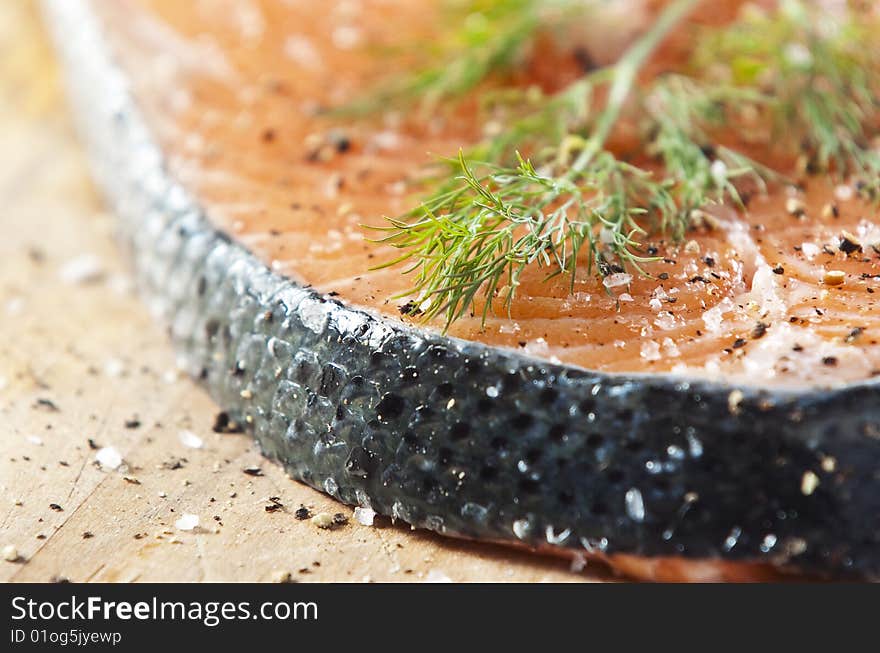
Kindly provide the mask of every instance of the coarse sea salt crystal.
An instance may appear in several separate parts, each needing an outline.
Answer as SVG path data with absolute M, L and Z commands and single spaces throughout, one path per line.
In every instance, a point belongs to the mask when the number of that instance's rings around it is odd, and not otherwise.
M 96 453 L 95 458 L 102 468 L 106 470 L 115 470 L 121 466 L 123 460 L 121 455 L 115 447 L 109 446 L 99 449 Z
M 632 279 L 632 275 L 625 273 L 615 273 L 607 276 L 603 279 L 603 285 L 609 289 L 626 285 L 630 283 Z
M 196 434 L 189 430 L 182 430 L 177 434 L 181 443 L 188 448 L 199 449 L 203 447 L 203 440 Z
M 618 300 L 622 302 L 633 302 L 634 300 L 632 296 L 628 293 L 622 293 L 618 296 Z
M 707 330 L 714 333 L 720 330 L 722 325 L 724 313 L 728 312 L 733 308 L 732 303 L 728 297 L 717 305 L 705 311 L 702 316 L 703 321 Z
M 842 184 L 835 187 L 834 192 L 835 198 L 840 201 L 847 201 L 852 199 L 854 195 L 854 190 L 851 185 Z
M 880 225 L 872 221 L 865 219 L 860 220 L 856 230 L 856 234 L 861 244 L 868 246 L 873 246 L 880 242 Z
M 668 311 L 662 311 L 653 322 L 655 326 L 662 330 L 668 331 L 674 329 L 676 326 L 676 320 L 675 315 Z
M 641 344 L 640 351 L 640 355 L 644 360 L 653 361 L 660 360 L 661 356 L 659 343 L 653 340 L 647 340 Z
M 104 269 L 102 261 L 96 256 L 92 254 L 84 254 L 66 262 L 59 270 L 59 276 L 62 282 L 72 285 L 86 284 L 100 280 L 104 273 Z
M 668 337 L 663 339 L 662 345 L 663 353 L 668 357 L 674 358 L 680 356 L 680 350 L 672 339 Z
M 121 377 L 125 371 L 125 364 L 120 359 L 114 358 L 109 358 L 104 365 L 104 372 L 108 377 L 115 378 Z
M 817 244 L 805 242 L 801 246 L 801 251 L 807 260 L 812 260 L 820 253 L 820 249 Z
M 20 297 L 13 297 L 6 302 L 6 311 L 8 315 L 12 316 L 16 316 L 22 313 L 24 309 L 24 299 Z
M 542 336 L 533 340 L 527 342 L 524 348 L 525 353 L 532 355 L 539 355 L 546 354 L 549 348 L 548 344 Z
M 425 578 L 425 583 L 451 583 L 452 579 L 443 572 L 439 570 L 435 569 L 431 569 L 428 573 Z
M 319 53 L 312 42 L 306 37 L 299 35 L 291 35 L 285 40 L 283 48 L 284 54 L 290 59 L 300 66 L 313 70 L 320 69 L 323 64 Z
M 199 526 L 199 516 L 194 514 L 184 513 L 179 519 L 175 521 L 175 528 L 184 531 L 192 531 Z
M 366 526 L 373 526 L 376 513 L 371 508 L 355 507 L 354 510 L 354 519 L 360 524 Z
M 331 37 L 334 46 L 339 49 L 344 50 L 349 50 L 355 47 L 360 43 L 362 36 L 361 32 L 357 27 L 342 25 L 333 30 Z

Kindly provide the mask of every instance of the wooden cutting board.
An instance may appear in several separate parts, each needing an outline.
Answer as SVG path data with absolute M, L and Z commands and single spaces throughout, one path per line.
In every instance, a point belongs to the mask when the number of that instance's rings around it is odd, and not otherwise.
M 113 223 L 92 188 L 59 92 L 56 70 L 34 6 L 21 0 L 0 4 L 0 250 L 0 548 L 13 545 L 21 556 L 16 562 L 0 561 L 0 581 L 43 581 L 65 578 L 75 581 L 264 581 L 288 578 L 299 581 L 563 581 L 608 579 L 600 567 L 573 574 L 568 562 L 499 547 L 446 539 L 382 519 L 370 528 L 354 521 L 351 509 L 288 478 L 279 466 L 262 458 L 248 435 L 216 434 L 211 428 L 218 409 L 201 389 L 176 374 L 174 358 L 162 328 L 153 322 L 134 292 L 113 241 Z M 349 517 L 347 524 L 326 531 L 294 515 L 299 507 Z M 125 461 L 113 472 L 96 466 L 97 447 L 113 447 Z M 200 525 L 194 532 L 177 529 L 174 523 L 184 514 L 198 515 Z

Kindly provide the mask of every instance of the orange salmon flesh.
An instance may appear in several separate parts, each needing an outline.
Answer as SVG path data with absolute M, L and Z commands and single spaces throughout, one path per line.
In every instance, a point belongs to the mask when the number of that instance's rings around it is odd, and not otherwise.
M 97 5 L 133 81 L 135 93 L 167 151 L 173 171 L 202 200 L 212 221 L 279 271 L 355 305 L 398 319 L 405 299 L 393 299 L 414 281 L 398 267 L 370 269 L 400 252 L 367 241 L 377 233 L 366 228 L 414 207 L 420 198 L 417 180 L 427 164 L 476 140 L 481 128 L 476 112 L 462 110 L 425 115 L 410 107 L 391 107 L 374 118 L 343 121 L 324 118 L 317 109 L 353 101 L 407 70 L 413 50 L 441 24 L 440 3 L 394 1 L 317 3 L 308 1 L 230 3 L 227 11 L 216 3 L 155 0 L 98 1 Z M 579 273 L 572 289 L 566 277 L 545 281 L 547 269 L 528 269 L 507 314 L 500 301 L 484 326 L 479 315 L 454 322 L 449 335 L 515 349 L 540 358 L 607 372 L 662 372 L 791 388 L 827 386 L 867 379 L 880 372 L 880 352 L 875 325 L 880 258 L 869 246 L 880 241 L 876 210 L 856 198 L 852 188 L 821 178 L 809 179 L 803 194 L 782 187 L 752 198 L 747 211 L 724 207 L 714 210 L 715 227 L 691 231 L 681 243 L 659 238 L 645 243 L 664 260 L 645 265 L 651 277 L 615 275 L 610 293 L 595 274 Z M 544 44 L 519 74 L 552 89 L 574 79 L 578 71 L 572 54 Z M 657 3 L 634 3 L 643 10 L 630 13 L 624 34 L 632 35 Z M 856 255 L 840 250 L 841 234 L 852 233 L 863 247 Z M 712 3 L 715 15 L 732 14 L 735 3 Z M 550 72 L 539 64 L 543 50 L 557 63 Z M 326 136 L 334 130 L 345 135 L 332 146 Z M 792 215 L 792 201 L 805 210 Z M 607 49 L 620 48 L 621 35 Z
M 92 0 L 144 115 L 162 146 L 171 171 L 200 202 L 212 223 L 262 259 L 272 270 L 392 320 L 411 321 L 399 310 L 408 300 L 397 297 L 414 283 L 399 266 L 374 269 L 400 252 L 372 241 L 385 216 L 400 216 L 419 203 L 426 165 L 479 140 L 484 126 L 477 100 L 489 82 L 455 105 L 427 112 L 416 106 L 390 106 L 371 117 L 331 118 L 320 109 L 346 105 L 424 63 L 425 53 L 445 19 L 440 1 L 370 0 L 253 0 L 248 2 L 153 0 Z M 604 280 L 583 270 L 573 281 L 563 275 L 547 281 L 547 268 L 528 268 L 508 311 L 499 303 L 484 324 L 479 314 L 457 320 L 448 330 L 451 336 L 512 349 L 546 360 L 604 372 L 653 373 L 797 390 L 839 386 L 880 375 L 880 324 L 875 324 L 880 286 L 880 224 L 875 207 L 861 200 L 853 187 L 822 175 L 806 178 L 800 190 L 772 185 L 766 194 L 754 194 L 744 209 L 729 205 L 710 208 L 711 220 L 675 241 L 657 234 L 646 236 L 645 247 L 661 259 L 643 266 L 650 276 L 618 273 Z M 508 82 L 520 86 L 536 84 L 549 92 L 566 86 L 582 73 L 573 47 L 581 41 L 601 64 L 612 60 L 640 33 L 662 2 L 615 3 L 601 28 L 576 28 L 565 38 L 539 37 Z M 733 563 L 619 556 L 606 562 L 630 576 L 667 580 L 766 579 L 767 568 Z M 716 2 L 695 12 L 690 23 L 731 20 L 743 2 Z M 662 45 L 653 67 L 676 61 L 688 47 L 687 24 Z M 440 332 L 444 325 L 439 319 L 422 327 Z

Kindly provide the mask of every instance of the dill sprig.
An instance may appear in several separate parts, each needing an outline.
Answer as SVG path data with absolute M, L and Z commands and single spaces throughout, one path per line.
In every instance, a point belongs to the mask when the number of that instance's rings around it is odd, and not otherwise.
M 422 217 L 416 221 L 393 219 L 388 227 L 379 227 L 390 234 L 381 240 L 404 250 L 404 254 L 385 266 L 413 260 L 411 271 L 418 270 L 416 284 L 405 294 L 420 297 L 419 309 L 428 319 L 442 313 L 448 324 L 470 311 L 479 293 L 487 297 L 482 310 L 484 320 L 490 313 L 493 297 L 502 291 L 506 305 L 513 297 L 523 269 L 534 263 L 552 268 L 551 276 L 565 271 L 575 277 L 579 251 L 585 246 L 592 252 L 587 265 L 599 265 L 605 275 L 614 269 L 600 247 L 606 245 L 634 265 L 649 259 L 634 252 L 636 235 L 644 233 L 635 219 L 645 211 L 633 200 L 649 196 L 659 211 L 673 211 L 675 203 L 664 185 L 653 180 L 648 173 L 619 160 L 605 150 L 593 153 L 592 164 L 575 174 L 538 171 L 530 160 L 520 157 L 516 167 L 499 167 L 484 163 L 476 167 L 462 154 L 458 161 L 462 186 L 432 198 L 421 207 Z M 593 228 L 598 224 L 603 226 L 602 243 Z
M 421 312 L 427 320 L 443 312 L 447 326 L 471 309 L 478 291 L 485 296 L 483 319 L 489 315 L 496 294 L 505 283 L 505 303 L 509 306 L 523 270 L 532 263 L 552 267 L 551 276 L 566 271 L 574 281 L 580 251 L 587 245 L 590 271 L 595 263 L 605 275 L 617 264 L 607 263 L 599 244 L 607 245 L 616 259 L 635 266 L 648 259 L 635 252 L 637 234 L 645 234 L 635 218 L 647 212 L 646 205 L 662 216 L 662 222 L 671 222 L 678 211 L 666 180 L 656 182 L 649 173 L 618 159 L 604 147 L 625 104 L 640 68 L 661 40 L 698 0 L 677 0 L 664 10 L 650 31 L 626 52 L 606 77 L 609 85 L 606 107 L 597 117 L 589 138 L 569 134 L 558 151 L 546 150 L 536 156 L 542 160 L 541 172 L 518 152 L 516 166 L 472 163 L 461 153 L 458 162 L 458 175 L 418 209 L 422 217 L 413 222 L 411 216 L 392 220 L 382 241 L 404 250 L 404 254 L 382 267 L 413 260 L 408 272 L 417 271 L 416 283 L 405 295 L 417 295 Z M 506 148 L 509 136 L 485 148 L 498 156 Z M 515 131 L 521 131 L 530 121 L 546 119 L 545 111 L 523 119 Z M 555 99 L 563 106 L 570 104 L 571 95 L 565 91 Z M 599 76 L 583 79 L 585 93 Z
M 547 277 L 569 273 L 573 285 L 580 264 L 601 275 L 630 270 L 643 275 L 642 239 L 650 229 L 679 238 L 684 234 L 697 210 L 715 202 L 741 202 L 740 187 L 747 182 L 759 188 L 783 177 L 735 148 L 713 144 L 713 131 L 728 125 L 740 126 L 743 108 L 750 108 L 781 128 L 775 142 L 795 133 L 807 167 L 840 176 L 859 175 L 864 191 L 877 196 L 880 182 L 880 155 L 870 147 L 868 123 L 874 115 L 875 95 L 869 78 L 875 64 L 865 28 L 852 19 L 834 25 L 818 20 L 810 4 L 785 0 L 776 13 L 756 13 L 731 26 L 712 29 L 702 36 L 691 66 L 693 74 L 671 73 L 658 76 L 639 94 L 633 93 L 638 73 L 661 39 L 691 10 L 698 0 L 674 0 L 658 16 L 651 28 L 616 63 L 586 76 L 514 119 L 500 135 L 490 138 L 451 162 L 448 178 L 437 181 L 437 190 L 410 214 L 390 220 L 380 241 L 401 249 L 402 255 L 384 265 L 407 264 L 403 272 L 415 275 L 412 287 L 403 296 L 413 297 L 425 319 L 443 315 L 447 326 L 481 305 L 485 321 L 499 296 L 508 308 L 525 269 L 533 264 L 548 269 Z M 636 116 L 646 138 L 647 161 L 636 164 L 621 160 L 605 145 L 626 112 Z M 593 98 L 604 97 L 604 106 L 594 112 Z
M 743 205 L 738 186 L 748 179 L 759 190 L 765 190 L 767 181 L 781 178 L 779 174 L 742 153 L 728 147 L 714 144 L 709 129 L 723 126 L 728 118 L 728 107 L 763 101 L 763 97 L 751 90 L 724 85 L 708 86 L 692 78 L 677 74 L 666 74 L 652 84 L 644 101 L 645 127 L 652 132 L 646 151 L 658 158 L 667 181 L 673 187 L 678 210 L 671 221 L 660 221 L 659 230 L 678 239 L 683 236 L 691 212 L 710 203 L 722 203 L 728 198 L 739 206 Z
M 396 79 L 359 100 L 333 110 L 336 115 L 372 113 L 385 107 L 418 102 L 422 111 L 429 113 L 439 102 L 463 95 L 491 75 L 509 70 L 520 60 L 542 22 L 542 15 L 548 3 L 544 0 L 464 0 L 452 3 L 449 9 L 450 18 L 457 26 L 446 39 L 440 39 L 441 43 L 426 44 L 434 49 L 431 57 L 436 63 L 413 74 Z M 570 8 L 573 0 L 553 0 L 561 9 Z
M 831 173 L 837 179 L 856 177 L 864 194 L 876 199 L 880 190 L 880 155 L 870 142 L 868 123 L 876 117 L 877 103 L 876 88 L 871 81 L 880 62 L 877 48 L 871 46 L 879 22 L 866 11 L 862 16 L 853 7 L 840 15 L 829 14 L 810 2 L 783 0 L 777 12 L 769 13 L 753 8 L 740 21 L 726 29 L 706 32 L 693 59 L 700 68 L 724 72 L 724 80 L 712 80 L 749 90 L 756 96 L 755 103 L 764 107 L 774 124 L 774 137 L 783 140 L 797 138 L 797 142 L 787 144 L 800 150 L 799 165 L 802 171 Z
M 513 298 L 523 270 L 534 263 L 551 268 L 550 277 L 565 271 L 575 278 L 580 253 L 586 246 L 588 271 L 596 266 L 603 275 L 620 268 L 620 261 L 636 267 L 649 259 L 638 254 L 636 237 L 645 233 L 636 220 L 650 208 L 665 222 L 673 222 L 678 209 L 667 180 L 656 181 L 650 173 L 616 158 L 604 145 L 620 115 L 640 68 L 659 42 L 697 1 L 679 0 L 668 7 L 649 32 L 625 53 L 613 68 L 587 77 L 553 98 L 549 105 L 516 122 L 512 130 L 482 146 L 483 151 L 495 157 L 503 157 L 514 138 L 548 122 L 558 122 L 556 109 L 586 106 L 596 83 L 608 83 L 608 98 L 604 109 L 592 122 L 589 137 L 567 132 L 559 147 L 544 148 L 528 160 L 516 152 L 516 166 L 472 162 L 461 152 L 455 177 L 412 215 L 392 220 L 382 241 L 404 250 L 403 255 L 384 265 L 412 261 L 408 272 L 417 271 L 415 285 L 405 294 L 418 296 L 420 310 L 427 320 L 442 313 L 448 325 L 472 309 L 478 293 L 484 294 L 483 317 L 489 316 L 493 302 L 503 283 L 505 304 Z

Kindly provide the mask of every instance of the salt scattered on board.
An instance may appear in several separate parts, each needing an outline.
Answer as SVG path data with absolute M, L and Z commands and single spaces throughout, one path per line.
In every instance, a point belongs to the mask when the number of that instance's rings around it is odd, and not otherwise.
M 11 544 L 3 546 L 2 552 L 2 556 L 5 561 L 12 562 L 16 562 L 20 559 L 20 555 L 16 546 Z
M 24 299 L 21 297 L 16 296 L 9 299 L 6 303 L 6 311 L 9 316 L 15 316 L 19 315 L 23 312 L 25 304 Z
M 117 358 L 110 358 L 105 361 L 104 370 L 105 375 L 112 378 L 118 378 L 123 376 L 126 371 L 126 367 L 123 361 Z
M 452 579 L 442 571 L 437 569 L 430 569 L 425 578 L 425 583 L 451 583 Z
M 92 254 L 83 254 L 68 261 L 59 269 L 59 276 L 62 282 L 71 285 L 77 285 L 90 283 L 98 281 L 104 276 L 104 267 L 102 261 L 96 256 Z
M 196 434 L 189 430 L 182 430 L 177 434 L 181 443 L 188 448 L 199 449 L 203 447 L 203 440 Z
M 184 531 L 192 531 L 199 526 L 199 519 L 198 515 L 188 513 L 184 513 L 179 519 L 175 521 L 175 528 Z
M 121 455 L 115 447 L 107 446 L 98 450 L 95 456 L 96 460 L 103 469 L 110 471 L 115 470 L 121 466 L 123 460 Z
M 354 519 L 360 524 L 366 526 L 373 526 L 376 513 L 371 508 L 355 507 L 354 510 Z

